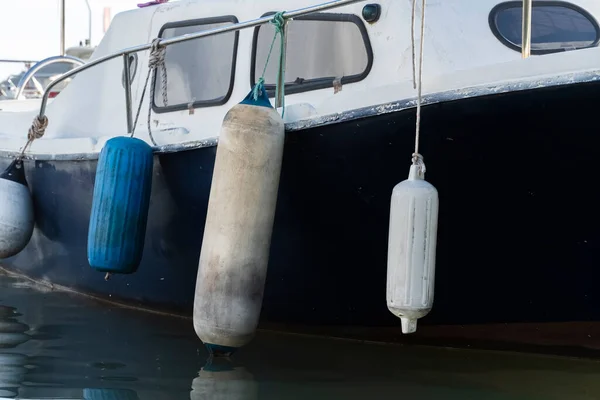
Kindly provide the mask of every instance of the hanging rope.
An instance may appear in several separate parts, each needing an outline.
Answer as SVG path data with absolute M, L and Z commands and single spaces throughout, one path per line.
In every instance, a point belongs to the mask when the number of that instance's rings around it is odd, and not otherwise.
M 411 31 L 412 53 L 412 66 L 413 88 L 417 90 L 416 71 L 416 66 L 415 31 L 416 8 L 416 0 L 413 0 L 412 3 L 411 26 Z
M 280 50 L 279 65 L 276 89 L 277 91 L 281 90 L 282 106 L 282 119 L 285 112 L 285 31 L 286 21 L 284 17 L 284 12 L 279 12 L 275 14 L 270 22 L 275 28 L 275 34 L 273 38 L 261 76 L 253 89 L 253 96 L 255 101 L 256 101 L 264 88 L 265 76 L 268 65 L 274 48 L 275 42 L 278 36 L 280 37 Z M 281 85 L 278 83 L 282 82 Z
M 34 119 L 31 127 L 29 128 L 27 137 L 28 139 L 20 154 L 16 159 L 18 160 L 22 160 L 27 150 L 33 142 L 34 140 L 42 138 L 44 136 L 46 128 L 48 127 L 48 119 L 45 115 L 41 116 L 37 115 Z
M 151 75 L 153 78 L 153 84 L 156 80 L 159 68 L 162 71 L 161 77 L 162 75 L 161 85 L 163 105 L 168 106 L 167 84 L 168 84 L 167 72 L 165 64 L 166 47 L 160 45 L 160 38 L 155 38 L 151 44 L 148 66 L 149 67 L 148 72 L 138 107 L 132 131 L 130 137 L 134 136 L 141 109 Z M 147 120 L 148 132 L 150 139 L 155 146 L 157 145 L 152 133 L 151 120 L 152 104 L 155 97 L 155 83 L 150 88 L 150 95 L 148 109 L 148 116 Z
M 424 52 L 423 48 L 424 44 L 425 18 L 425 6 L 426 0 L 422 0 L 421 11 L 421 24 L 419 62 L 419 70 L 417 84 L 417 101 L 416 122 L 415 145 L 415 150 L 412 156 L 413 165 L 418 165 L 420 170 L 420 175 L 422 176 L 426 173 L 426 169 L 423 157 L 419 152 L 420 129 L 421 121 L 422 86 L 422 78 L 423 56 Z M 413 8 L 416 1 L 417 0 L 413 0 Z M 414 40 L 413 42 L 413 48 L 414 46 Z

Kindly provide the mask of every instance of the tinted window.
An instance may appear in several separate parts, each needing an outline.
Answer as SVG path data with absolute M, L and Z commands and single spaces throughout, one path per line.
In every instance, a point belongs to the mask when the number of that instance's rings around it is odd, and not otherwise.
M 534 2 L 532 16 L 532 42 L 531 46 L 532 52 L 543 53 L 578 49 L 593 46 L 598 41 L 599 33 L 597 24 L 587 12 L 574 6 L 553 4 L 549 2 Z M 520 51 L 522 38 L 522 6 L 520 2 L 502 4 L 493 11 L 492 27 L 504 43 Z
M 161 75 L 159 73 L 155 84 L 155 97 L 154 102 L 157 107 L 165 110 L 187 108 L 189 104 L 193 103 L 195 107 L 222 104 L 226 102 L 232 89 L 238 33 L 234 32 L 229 32 L 222 34 L 175 44 L 167 47 L 165 61 L 168 78 L 168 101 L 169 107 L 165 108 L 163 104 L 162 95 Z M 218 28 L 236 22 L 232 19 L 226 18 L 218 21 L 212 20 L 208 23 L 181 24 L 164 28 L 160 37 L 167 38 Z
M 333 86 L 333 80 L 341 79 L 341 83 L 355 82 L 364 78 L 370 69 L 372 60 L 371 49 L 363 23 L 357 17 L 338 14 L 322 14 L 315 16 L 296 19 L 288 22 L 287 34 L 286 89 L 288 93 Z M 256 37 L 254 73 L 252 84 L 259 80 L 275 33 L 273 25 L 265 25 L 258 28 Z M 265 81 L 268 89 L 276 83 L 280 50 L 278 38 L 275 44 L 272 56 L 265 75 Z
M 36 72 L 34 76 L 44 89 L 52 82 L 60 76 L 74 68 L 80 66 L 75 64 L 66 62 L 59 62 L 44 66 L 40 70 Z M 67 85 L 63 82 L 58 84 L 57 88 L 63 89 Z M 26 86 L 31 87 L 31 80 L 30 83 Z
M 59 74 L 63 74 L 78 66 L 72 63 L 66 62 L 56 62 L 58 63 L 49 64 L 40 69 L 37 74 L 42 74 L 48 76 Z

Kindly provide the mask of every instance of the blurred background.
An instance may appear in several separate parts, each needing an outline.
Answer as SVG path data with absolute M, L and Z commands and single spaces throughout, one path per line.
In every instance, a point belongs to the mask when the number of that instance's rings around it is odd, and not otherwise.
M 1 0 L 0 5 L 3 17 L 0 21 L 0 90 L 10 93 L 30 66 L 43 59 L 60 54 L 61 25 L 60 10 L 62 0 Z M 65 46 L 67 54 L 86 60 L 103 37 L 113 17 L 120 12 L 135 8 L 143 0 L 65 0 Z M 66 64 L 55 64 L 52 68 L 48 67 L 36 78 L 44 80 L 44 75 L 53 76 L 58 73 L 63 73 L 74 66 Z M 35 87 L 30 84 L 27 89 L 35 92 Z M 13 60 L 28 61 L 26 62 L 8 62 Z

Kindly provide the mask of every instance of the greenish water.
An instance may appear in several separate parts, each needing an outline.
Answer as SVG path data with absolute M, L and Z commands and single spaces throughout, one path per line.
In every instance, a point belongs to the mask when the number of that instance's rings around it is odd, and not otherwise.
M 375 345 L 338 340 L 269 333 L 260 333 L 250 346 L 243 349 L 230 361 L 209 362 L 202 344 L 196 337 L 190 320 L 165 317 L 112 307 L 63 293 L 40 291 L 12 278 L 0 277 L 0 398 L 47 399 L 343 399 L 486 399 L 561 400 L 600 399 L 600 362 L 547 356 L 410 346 Z

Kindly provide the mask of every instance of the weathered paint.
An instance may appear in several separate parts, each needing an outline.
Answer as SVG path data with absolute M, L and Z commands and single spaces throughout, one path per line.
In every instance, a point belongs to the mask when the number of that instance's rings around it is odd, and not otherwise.
M 538 77 L 505 82 L 489 85 L 483 85 L 439 92 L 424 95 L 422 99 L 422 105 L 433 105 L 453 101 L 470 99 L 507 93 L 565 86 L 579 84 L 592 83 L 600 80 L 600 69 L 597 70 L 543 77 Z M 407 99 L 394 101 L 328 115 L 314 117 L 286 123 L 285 128 L 287 132 L 293 132 L 316 128 L 338 123 L 355 121 L 366 118 L 408 110 L 416 108 L 416 98 L 411 97 Z M 96 160 L 100 152 L 76 153 L 44 153 L 28 152 L 24 158 L 30 160 L 51 161 L 69 161 Z M 216 146 L 218 142 L 218 136 L 206 139 L 166 145 L 154 146 L 153 151 L 158 154 L 173 153 Z M 0 157 L 14 157 L 20 153 L 16 151 L 0 150 Z

